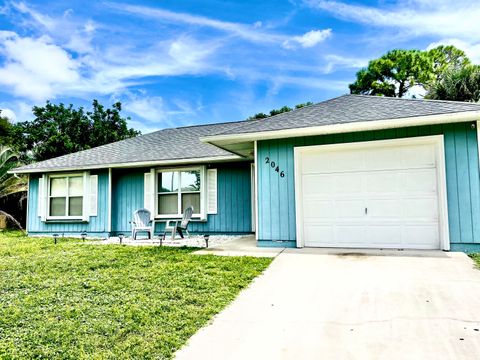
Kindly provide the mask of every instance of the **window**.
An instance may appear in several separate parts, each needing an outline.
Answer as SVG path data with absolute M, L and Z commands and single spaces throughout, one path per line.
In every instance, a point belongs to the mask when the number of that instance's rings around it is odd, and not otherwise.
M 188 206 L 192 206 L 194 210 L 194 214 L 199 215 L 201 212 L 201 172 L 199 168 L 193 169 L 171 170 L 159 172 L 157 182 L 158 186 L 157 193 L 157 212 L 160 217 L 176 216 L 180 217 Z
M 72 176 L 49 177 L 48 197 L 49 210 L 48 215 L 52 218 L 75 217 L 82 218 L 83 212 L 84 176 Z

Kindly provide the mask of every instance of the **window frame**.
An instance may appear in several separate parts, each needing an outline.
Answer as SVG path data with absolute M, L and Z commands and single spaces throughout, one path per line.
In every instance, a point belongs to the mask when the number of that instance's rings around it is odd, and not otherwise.
M 178 219 L 183 217 L 183 213 L 181 212 L 182 194 L 186 194 L 199 193 L 200 197 L 200 209 L 194 209 L 195 212 L 192 214 L 192 218 L 199 219 L 206 219 L 205 210 L 206 200 L 205 175 L 206 173 L 205 166 L 193 166 L 191 167 L 163 168 L 156 169 L 155 174 L 155 179 L 154 183 L 155 189 L 154 193 L 155 211 L 155 219 Z M 159 174 L 165 172 L 178 172 L 178 192 L 159 192 L 158 189 Z M 185 171 L 200 171 L 200 191 L 186 191 L 182 192 L 181 187 L 181 172 Z M 158 201 L 160 194 L 177 194 L 177 204 L 178 214 L 159 214 Z
M 47 186 L 46 188 L 47 192 L 46 197 L 46 220 L 83 220 L 86 210 L 85 203 L 87 195 L 87 178 L 86 173 L 81 173 L 72 173 L 50 174 L 46 177 L 47 182 Z M 69 197 L 80 197 L 78 196 L 69 196 L 69 184 L 68 179 L 73 177 L 81 177 L 83 182 L 82 199 L 82 214 L 73 216 L 68 215 L 60 216 L 54 216 L 50 215 L 51 193 L 51 179 L 56 178 L 67 178 L 66 187 L 66 201 L 65 206 L 66 214 L 68 214 L 69 204 Z

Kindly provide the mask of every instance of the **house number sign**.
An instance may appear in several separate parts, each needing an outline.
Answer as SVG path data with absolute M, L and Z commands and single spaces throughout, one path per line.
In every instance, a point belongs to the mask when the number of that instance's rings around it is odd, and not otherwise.
M 271 161 L 269 157 L 265 157 L 265 163 L 268 165 L 270 165 L 271 169 L 279 174 L 280 177 L 285 177 L 285 174 L 283 170 L 281 171 L 279 167 L 276 163 L 276 162 L 272 160 Z

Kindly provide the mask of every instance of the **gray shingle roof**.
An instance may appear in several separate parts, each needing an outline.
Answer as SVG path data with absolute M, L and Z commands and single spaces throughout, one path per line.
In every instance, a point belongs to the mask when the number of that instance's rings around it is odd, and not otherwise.
M 214 135 L 223 135 L 252 133 L 318 126 L 358 122 L 405 118 L 473 111 L 480 111 L 480 104 L 472 103 L 449 101 L 404 99 L 363 95 L 345 95 L 268 118 L 239 123 L 234 127 L 220 132 Z
M 68 170 L 84 168 L 100 168 L 109 165 L 132 164 L 169 162 L 191 159 L 224 158 L 239 157 L 216 146 L 201 141 L 200 139 L 217 135 L 228 135 L 258 133 L 280 130 L 303 128 L 337 124 L 394 119 L 476 111 L 480 113 L 480 104 L 447 101 L 417 100 L 358 95 L 345 95 L 333 99 L 265 119 L 167 129 L 83 151 L 24 166 L 13 170 L 20 172 L 31 172 Z
M 220 124 L 204 125 L 166 129 L 117 142 L 78 152 L 20 167 L 13 171 L 32 172 L 81 168 L 98 168 L 108 164 L 119 164 L 132 163 L 155 162 L 196 158 L 207 158 L 218 157 L 219 161 L 223 157 L 231 157 L 236 155 L 217 147 L 200 141 L 200 137 L 227 130 L 238 125 L 238 123 L 224 123 Z

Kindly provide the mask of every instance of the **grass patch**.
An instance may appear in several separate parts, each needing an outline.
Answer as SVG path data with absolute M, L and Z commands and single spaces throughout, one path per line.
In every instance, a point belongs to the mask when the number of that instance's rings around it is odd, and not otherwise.
M 480 253 L 472 253 L 468 255 L 474 260 L 474 261 L 477 267 L 480 269 Z
M 18 233 L 0 233 L 0 358 L 97 359 L 139 358 L 146 359 L 168 359 L 201 327 L 235 298 L 239 291 L 245 287 L 270 264 L 271 260 L 266 258 L 201 256 L 192 255 L 193 248 L 137 247 L 113 245 L 88 245 L 73 240 L 67 241 L 63 239 L 55 246 L 51 238 L 27 238 Z

